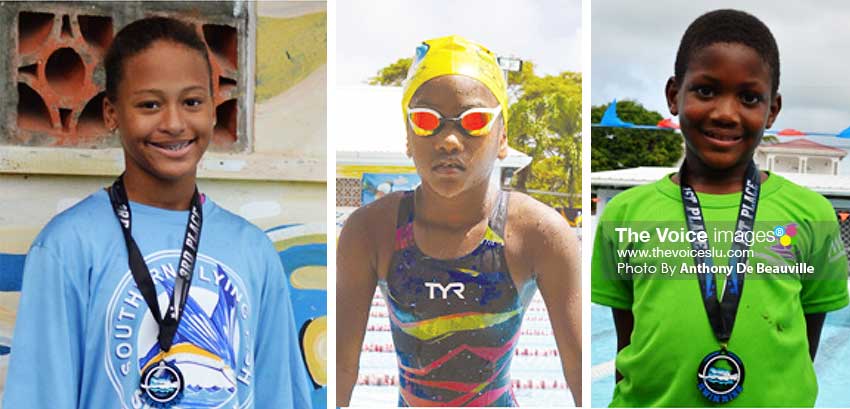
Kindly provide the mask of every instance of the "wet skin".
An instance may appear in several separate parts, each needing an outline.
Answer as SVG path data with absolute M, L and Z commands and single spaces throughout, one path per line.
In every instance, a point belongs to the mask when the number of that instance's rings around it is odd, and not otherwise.
M 761 140 L 764 130 L 771 127 L 781 108 L 781 95 L 772 93 L 772 84 L 769 66 L 756 51 L 745 45 L 734 43 L 716 43 L 697 51 L 691 57 L 683 79 L 672 78 L 668 81 L 665 93 L 670 111 L 673 115 L 678 115 L 682 133 L 686 143 L 686 164 L 688 168 L 689 182 L 697 191 L 711 193 L 732 193 L 740 190 L 747 166 Z
M 507 140 L 502 119 L 500 114 L 488 135 L 476 136 L 467 136 L 457 123 L 446 123 L 436 134 L 428 136 L 416 136 L 407 123 L 407 142 L 408 154 L 413 160 L 423 183 L 423 188 L 429 193 L 452 199 L 463 192 L 478 190 L 482 184 L 486 184 L 495 166 L 495 160 L 504 158 L 507 153 Z M 485 85 L 476 79 L 459 75 L 449 75 L 432 79 L 423 84 L 412 97 L 409 108 L 427 108 L 435 110 L 445 117 L 456 117 L 470 108 L 492 108 L 498 106 L 498 101 Z
M 490 176 L 495 166 L 495 161 L 504 157 L 507 152 L 507 140 L 501 116 L 488 134 L 480 136 L 467 136 L 457 124 L 447 123 L 436 134 L 425 137 L 415 135 L 408 123 L 407 142 L 408 154 L 413 160 L 422 183 L 416 194 L 416 220 L 414 224 L 414 234 L 416 242 L 425 253 L 435 258 L 446 259 L 456 258 L 468 253 L 476 247 L 485 233 L 498 188 L 490 184 Z M 457 75 L 450 75 L 435 78 L 424 83 L 412 97 L 409 106 L 413 108 L 430 108 L 447 117 L 454 117 L 471 108 L 491 108 L 498 105 L 496 98 L 483 83 L 469 77 Z M 457 243 L 447 247 L 445 243 Z
M 115 101 L 104 99 L 104 118 L 107 128 L 120 132 L 125 155 L 125 183 L 130 200 L 162 208 L 177 209 L 188 209 L 194 188 L 197 165 L 208 146 L 213 132 L 215 111 L 210 88 L 210 73 L 201 53 L 182 45 L 160 39 L 148 48 L 124 61 L 122 79 L 117 88 Z

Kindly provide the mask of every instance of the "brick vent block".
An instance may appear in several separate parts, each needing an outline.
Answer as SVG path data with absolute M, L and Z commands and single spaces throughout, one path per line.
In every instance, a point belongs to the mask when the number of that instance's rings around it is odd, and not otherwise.
M 247 55 L 242 55 L 248 46 L 248 7 L 245 2 L 173 3 L 120 2 L 116 3 L 6 3 L 0 17 L 0 24 L 12 29 L 0 36 L 0 43 L 6 44 L 12 58 L 0 64 L 8 76 L 0 81 L 0 92 L 14 93 L 16 98 L 0 107 L 0 144 L 8 145 L 95 148 L 120 146 L 120 141 L 108 132 L 103 123 L 102 109 L 105 87 L 103 58 L 116 32 L 130 22 L 146 17 L 157 15 L 176 18 L 193 25 L 208 48 L 212 70 L 214 102 L 216 106 L 217 123 L 213 137 L 212 150 L 238 153 L 249 148 L 246 126 L 246 89 L 249 76 L 242 67 L 247 66 Z

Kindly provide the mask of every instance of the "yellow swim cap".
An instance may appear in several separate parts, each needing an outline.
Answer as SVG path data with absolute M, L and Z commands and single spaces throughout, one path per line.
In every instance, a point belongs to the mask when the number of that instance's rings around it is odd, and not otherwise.
M 497 62 L 496 57 L 491 51 L 479 44 L 457 35 L 453 35 L 424 41 L 416 50 L 416 54 L 404 84 L 402 103 L 402 109 L 406 116 L 409 103 L 417 89 L 428 80 L 441 76 L 454 74 L 468 76 L 481 82 L 490 90 L 500 104 L 505 126 L 507 126 L 508 114 L 508 103 L 507 88 L 503 73 Z

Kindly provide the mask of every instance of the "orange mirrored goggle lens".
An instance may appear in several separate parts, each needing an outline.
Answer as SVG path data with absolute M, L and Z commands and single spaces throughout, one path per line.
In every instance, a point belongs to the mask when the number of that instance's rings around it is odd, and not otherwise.
M 489 113 L 483 112 L 474 112 L 462 115 L 461 117 L 461 124 L 462 128 L 468 131 L 479 131 L 486 127 L 491 120 L 493 115 Z
M 435 111 L 424 108 L 417 108 L 411 109 L 408 116 L 415 134 L 421 136 L 428 136 L 434 134 L 442 125 L 446 121 L 453 121 L 458 122 L 463 130 L 471 136 L 481 136 L 487 134 L 491 127 L 495 117 L 501 108 L 497 107 L 492 109 L 486 108 L 474 108 L 465 112 L 458 118 L 445 118 Z
M 440 125 L 440 120 L 441 118 L 434 113 L 425 111 L 420 111 L 416 112 L 411 112 L 410 119 L 413 124 L 417 128 L 423 131 L 434 132 Z

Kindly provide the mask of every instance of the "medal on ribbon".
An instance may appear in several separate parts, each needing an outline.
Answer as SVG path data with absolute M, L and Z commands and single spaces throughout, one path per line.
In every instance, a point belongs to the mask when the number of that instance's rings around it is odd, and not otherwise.
M 760 189 L 760 174 L 754 163 L 749 163 L 743 183 L 742 195 L 737 217 L 735 237 L 730 254 L 737 254 L 742 256 L 729 258 L 728 263 L 734 273 L 730 274 L 725 283 L 722 299 L 718 300 L 715 276 L 708 272 L 713 264 L 708 241 L 694 241 L 690 243 L 696 255 L 694 259 L 695 264 L 704 266 L 706 272 L 697 274 L 704 307 L 714 334 L 721 346 L 719 350 L 708 353 L 699 364 L 697 371 L 697 387 L 701 394 L 711 402 L 720 403 L 728 402 L 738 397 L 743 391 L 744 373 L 744 364 L 739 356 L 727 350 L 727 345 L 731 335 L 740 301 L 746 272 L 739 267 L 746 264 L 749 245 L 744 238 L 753 231 Z M 680 172 L 680 187 L 688 231 L 706 231 L 705 223 L 697 194 L 686 181 L 686 167 L 683 162 Z
M 174 280 L 174 286 L 166 313 L 161 314 L 152 276 L 131 233 L 132 217 L 122 175 L 114 183 L 109 190 L 109 196 L 113 209 L 121 227 L 128 253 L 128 263 L 135 282 L 159 328 L 158 342 L 162 356 L 159 361 L 151 363 L 141 374 L 140 385 L 143 399 L 151 406 L 159 408 L 169 408 L 178 403 L 182 397 L 185 384 L 183 375 L 175 362 L 169 362 L 165 358 L 173 343 L 187 301 L 199 245 L 202 222 L 202 209 L 198 192 L 196 187 L 192 199 L 180 258 L 181 264 Z

